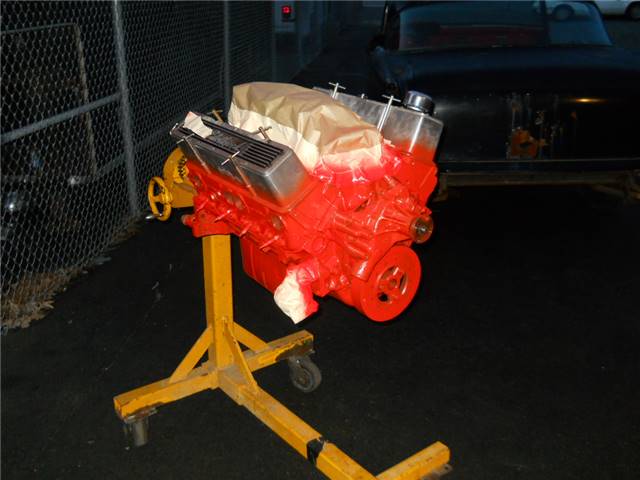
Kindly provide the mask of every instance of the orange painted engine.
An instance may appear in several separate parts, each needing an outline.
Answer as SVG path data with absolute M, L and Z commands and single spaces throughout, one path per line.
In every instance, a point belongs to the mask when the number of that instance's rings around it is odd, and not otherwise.
M 399 315 L 409 304 L 418 290 L 421 274 L 420 260 L 411 247 L 413 242 L 425 242 L 431 234 L 434 225 L 425 203 L 437 184 L 434 156 L 442 125 L 424 112 L 398 107 L 340 93 L 309 91 L 356 113 L 358 119 L 378 126 L 383 138 L 378 164 L 363 174 L 356 168 L 327 175 L 327 169 L 309 169 L 290 146 L 271 139 L 272 131 L 250 132 L 205 116 L 193 114 L 171 131 L 186 158 L 182 167 L 196 193 L 193 199 L 194 211 L 182 219 L 197 237 L 215 234 L 234 234 L 240 237 L 244 268 L 247 274 L 275 294 L 276 303 L 295 321 L 299 321 L 318 309 L 313 297 L 331 295 L 354 307 L 372 320 L 387 321 Z

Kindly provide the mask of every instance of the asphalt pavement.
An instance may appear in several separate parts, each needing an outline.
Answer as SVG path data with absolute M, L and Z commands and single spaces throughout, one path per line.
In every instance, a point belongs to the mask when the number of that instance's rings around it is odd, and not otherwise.
M 263 387 L 371 471 L 380 472 L 437 439 L 452 448 L 453 479 L 637 479 L 640 467 L 640 206 L 582 188 L 461 188 L 446 202 L 432 204 L 437 231 L 429 242 L 416 248 L 423 266 L 424 279 L 413 305 L 395 321 L 377 325 L 334 299 L 320 299 L 320 312 L 297 328 L 278 310 L 270 294 L 242 273 L 237 243 L 233 241 L 236 320 L 268 340 L 306 328 L 316 336 L 315 360 L 323 372 L 323 384 L 312 394 L 302 394 L 290 385 L 286 365 L 279 364 L 256 374 Z M 150 444 L 138 449 L 128 448 L 112 406 L 113 395 L 169 375 L 204 327 L 200 244 L 176 218 L 167 223 L 152 222 L 110 254 L 111 261 L 80 278 L 57 298 L 52 313 L 26 330 L 12 331 L 2 339 L 2 473 L 4 478 L 310 479 L 324 477 L 250 414 L 217 391 L 205 392 L 161 408 L 150 420 Z M 350 31 L 297 78 L 299 83 L 351 80 L 354 89 L 362 78 L 356 65 L 364 48 L 355 42 L 367 32 Z

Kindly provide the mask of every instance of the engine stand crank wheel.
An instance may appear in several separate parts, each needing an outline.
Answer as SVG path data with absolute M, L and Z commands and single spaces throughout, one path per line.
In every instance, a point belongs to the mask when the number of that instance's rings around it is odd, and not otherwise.
M 380 322 L 391 320 L 398 315 L 408 306 L 415 296 L 420 282 L 421 272 L 420 260 L 415 252 L 409 247 L 397 245 L 390 249 L 387 253 L 375 266 L 369 278 L 366 282 L 356 279 L 352 281 L 352 293 L 355 307 L 370 319 Z
M 322 380 L 321 372 L 317 365 L 307 356 L 292 356 L 288 360 L 290 379 L 296 388 L 305 393 L 313 392 L 320 384 Z
M 166 221 L 170 217 L 171 209 L 172 196 L 169 190 L 168 190 L 164 181 L 161 177 L 153 177 L 149 182 L 147 194 L 150 207 L 155 218 L 161 221 Z M 162 211 L 160 211 L 158 205 L 162 204 Z M 158 189 L 158 193 L 156 193 L 156 185 Z

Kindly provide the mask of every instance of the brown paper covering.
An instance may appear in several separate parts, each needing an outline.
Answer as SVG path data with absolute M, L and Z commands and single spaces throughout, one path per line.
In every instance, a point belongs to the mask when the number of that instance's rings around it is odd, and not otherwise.
M 324 93 L 291 84 L 262 82 L 254 82 L 234 86 L 232 109 L 237 117 L 238 110 L 250 111 L 271 119 L 281 125 L 293 129 L 307 141 L 315 146 L 321 158 L 334 158 L 340 154 L 357 151 L 364 152 L 367 157 L 380 157 L 382 137 L 374 126 L 366 122 L 348 108 Z M 292 138 L 286 143 L 295 144 L 297 139 Z M 232 115 L 231 111 L 229 120 L 232 124 Z M 287 137 L 285 128 L 283 135 Z M 284 138 L 276 141 L 288 140 Z

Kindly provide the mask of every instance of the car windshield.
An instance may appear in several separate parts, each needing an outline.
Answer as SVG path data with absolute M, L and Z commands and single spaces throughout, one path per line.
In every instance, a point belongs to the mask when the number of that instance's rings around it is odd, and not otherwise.
M 512 2 L 498 1 L 457 1 L 451 2 L 409 3 L 390 19 L 385 38 L 385 46 L 389 49 L 401 51 L 476 48 L 563 45 L 612 45 L 598 12 L 593 5 L 581 2 L 543 1 L 516 1 Z

